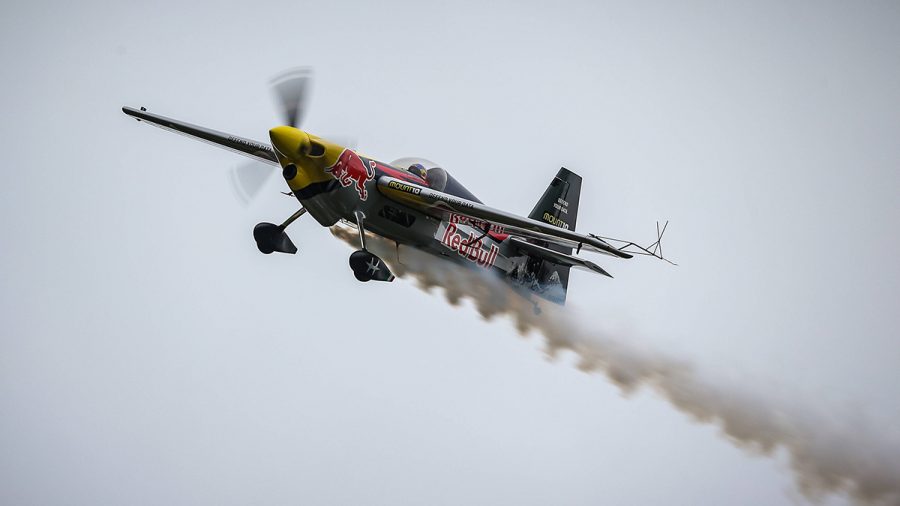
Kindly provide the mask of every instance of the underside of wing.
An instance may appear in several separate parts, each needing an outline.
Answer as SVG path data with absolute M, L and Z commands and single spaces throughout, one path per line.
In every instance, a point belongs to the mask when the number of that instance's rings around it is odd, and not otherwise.
M 268 144 L 234 135 L 202 127 L 163 116 L 150 113 L 143 109 L 136 109 L 129 107 L 122 107 L 124 113 L 142 122 L 205 142 L 271 165 L 279 165 L 274 152 Z
M 485 205 L 387 176 L 381 176 L 377 182 L 378 190 L 388 198 L 402 204 L 415 208 L 432 216 L 445 220 L 455 215 L 469 219 L 476 226 L 483 228 L 485 232 L 502 233 L 557 244 L 579 250 L 583 249 L 621 258 L 632 258 L 631 254 L 619 250 L 598 237 L 579 233 L 489 207 Z

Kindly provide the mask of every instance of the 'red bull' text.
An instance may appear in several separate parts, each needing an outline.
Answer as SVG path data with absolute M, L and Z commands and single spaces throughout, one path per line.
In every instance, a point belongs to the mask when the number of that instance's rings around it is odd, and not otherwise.
M 466 238 L 458 231 L 458 227 L 452 223 L 448 223 L 441 240 L 441 243 L 453 250 L 459 255 L 473 262 L 482 267 L 489 267 L 493 266 L 499 253 L 499 248 L 491 243 L 488 249 L 484 249 L 484 242 L 483 238 L 478 238 L 473 232 Z

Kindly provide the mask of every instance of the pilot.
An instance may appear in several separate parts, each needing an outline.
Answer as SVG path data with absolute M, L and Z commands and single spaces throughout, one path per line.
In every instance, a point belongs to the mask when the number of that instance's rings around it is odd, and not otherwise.
M 423 165 L 419 163 L 416 163 L 409 166 L 408 171 L 409 172 L 425 180 L 427 175 L 427 172 Z

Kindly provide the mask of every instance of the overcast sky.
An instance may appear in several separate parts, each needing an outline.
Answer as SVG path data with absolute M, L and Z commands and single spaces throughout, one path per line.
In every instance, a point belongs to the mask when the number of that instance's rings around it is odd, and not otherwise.
M 897 438 L 899 410 L 900 203 L 900 5 L 896 2 L 438 2 L 260 2 L 249 3 L 7 2 L 0 8 L 0 113 L 0 232 L 0 504 L 747 504 L 794 504 L 799 500 L 784 455 L 754 457 L 733 446 L 712 426 L 693 423 L 650 391 L 627 398 L 601 377 L 580 373 L 566 356 L 548 362 L 536 335 L 522 340 L 506 319 L 483 322 L 468 303 L 456 308 L 404 281 L 360 285 L 346 265 L 350 250 L 307 216 L 289 228 L 300 254 L 262 256 L 250 235 L 257 221 L 281 221 L 297 208 L 275 176 L 250 205 L 235 199 L 228 175 L 243 158 L 137 123 L 119 111 L 126 104 L 263 141 L 279 121 L 266 82 L 288 66 L 313 65 L 317 74 L 305 127 L 313 133 L 355 135 L 363 152 L 383 160 L 420 155 L 439 162 L 491 206 L 526 214 L 562 164 L 584 177 L 579 230 L 651 242 L 656 219 L 672 220 L 664 246 L 678 268 L 654 261 L 593 258 L 616 277 L 573 273 L 568 300 L 591 324 L 692 362 L 708 373 L 773 392 L 790 391 L 836 419 L 863 417 L 876 433 Z

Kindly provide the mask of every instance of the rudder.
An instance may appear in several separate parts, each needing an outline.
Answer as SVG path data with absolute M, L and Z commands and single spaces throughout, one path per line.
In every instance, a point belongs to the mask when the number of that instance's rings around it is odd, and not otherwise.
M 535 220 L 546 222 L 558 227 L 575 231 L 582 181 L 581 177 L 565 168 L 561 168 L 544 193 L 528 217 Z M 571 248 L 563 248 L 562 252 L 571 253 Z
M 575 231 L 582 181 L 580 176 L 563 167 L 558 172 L 531 212 L 528 217 L 538 221 L 542 221 L 561 228 Z M 567 292 L 570 267 L 566 265 L 560 265 L 536 255 L 529 255 L 526 266 L 527 271 L 532 272 L 538 282 L 533 290 L 538 296 L 559 304 L 564 304 Z M 540 241 L 530 241 L 536 244 L 568 255 L 572 255 L 572 248 Z

